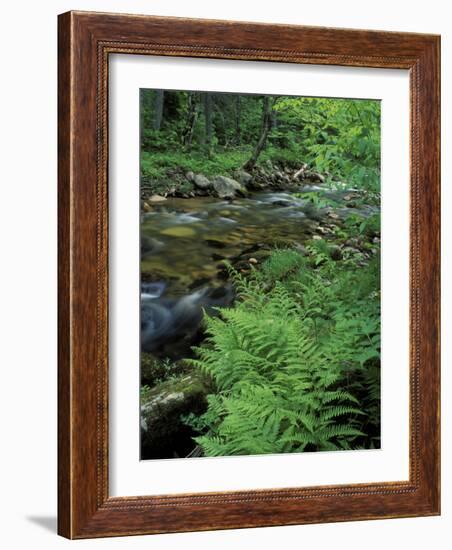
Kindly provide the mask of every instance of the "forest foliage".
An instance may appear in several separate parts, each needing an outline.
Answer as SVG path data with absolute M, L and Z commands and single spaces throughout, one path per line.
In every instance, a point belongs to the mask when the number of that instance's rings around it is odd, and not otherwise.
M 206 92 L 170 91 L 141 89 L 141 169 L 143 178 L 164 178 L 170 169 L 179 168 L 209 175 L 226 174 L 243 166 L 251 168 L 250 162 L 261 142 L 255 164 L 269 160 L 297 166 L 304 162 L 323 173 L 329 173 L 352 184 L 375 189 L 379 182 L 380 136 L 380 102 L 373 100 L 250 95 Z

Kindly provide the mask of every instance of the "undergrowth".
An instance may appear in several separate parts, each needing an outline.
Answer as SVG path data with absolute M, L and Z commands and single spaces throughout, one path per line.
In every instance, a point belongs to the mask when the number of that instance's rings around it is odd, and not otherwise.
M 188 415 L 184 420 L 200 434 L 195 438 L 205 456 L 235 455 L 372 448 L 379 448 L 380 416 L 380 324 L 379 259 L 375 258 L 358 270 L 352 260 L 332 261 L 327 251 L 314 242 L 309 248 L 310 253 L 307 258 L 292 250 L 275 250 L 262 267 L 247 278 L 228 266 L 239 296 L 233 309 L 222 308 L 218 317 L 205 316 L 205 326 L 208 337 L 203 346 L 195 348 L 196 359 L 189 360 L 195 367 L 211 377 L 216 387 L 216 392 L 208 396 L 208 410 L 201 416 Z

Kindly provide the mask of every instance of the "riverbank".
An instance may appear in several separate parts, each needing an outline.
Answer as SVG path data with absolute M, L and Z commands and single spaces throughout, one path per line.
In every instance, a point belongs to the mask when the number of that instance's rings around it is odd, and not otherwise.
M 155 203 L 163 202 L 169 197 L 189 198 L 210 196 L 225 199 L 232 199 L 259 191 L 272 191 L 297 189 L 304 185 L 315 184 L 323 184 L 330 178 L 330 174 L 322 174 L 310 168 L 304 163 L 297 164 L 273 163 L 269 159 L 263 164 L 255 167 L 249 171 L 241 169 L 232 169 L 223 174 L 211 174 L 184 170 L 181 166 L 167 169 L 163 177 L 153 178 L 143 173 L 141 183 L 141 207 L 143 212 L 149 211 Z

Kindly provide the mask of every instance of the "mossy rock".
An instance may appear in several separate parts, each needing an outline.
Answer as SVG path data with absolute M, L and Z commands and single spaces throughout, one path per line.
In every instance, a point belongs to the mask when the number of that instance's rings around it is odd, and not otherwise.
M 181 416 L 190 413 L 198 415 L 204 413 L 207 408 L 207 394 L 211 393 L 212 389 L 208 380 L 197 373 L 191 373 L 165 381 L 151 389 L 142 400 L 141 405 L 141 459 L 183 457 L 190 453 L 195 446 L 193 439 L 195 435 L 192 429 L 181 421 Z
M 188 373 L 191 369 L 184 361 L 167 361 L 161 360 L 148 353 L 141 352 L 141 384 L 153 387 L 171 377 L 178 376 Z

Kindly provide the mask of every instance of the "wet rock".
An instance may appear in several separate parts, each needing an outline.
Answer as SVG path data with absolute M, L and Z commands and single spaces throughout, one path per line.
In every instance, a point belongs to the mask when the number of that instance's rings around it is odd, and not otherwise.
M 201 277 L 195 280 L 187 287 L 191 290 L 197 289 L 203 286 L 208 285 L 211 281 L 209 277 Z
M 193 182 L 195 177 L 194 173 L 192 171 L 188 171 L 185 176 L 188 181 Z
M 227 245 L 227 244 L 221 241 L 212 239 L 205 239 L 206 245 L 207 243 L 210 247 L 217 248 L 221 249 L 226 247 Z
M 217 176 L 212 182 L 212 186 L 215 192 L 219 198 L 234 198 L 238 194 L 245 194 L 245 190 L 239 182 L 230 178 L 223 176 Z
M 293 202 L 287 199 L 277 199 L 279 200 L 272 201 L 272 204 L 276 206 L 284 207 L 288 207 L 293 206 Z
M 185 456 L 194 448 L 195 444 L 192 439 L 193 435 L 192 429 L 182 422 L 181 415 L 192 413 L 199 415 L 206 411 L 207 405 L 206 395 L 211 391 L 208 380 L 195 373 L 190 373 L 158 384 L 148 392 L 141 402 L 141 433 L 142 439 L 141 458 L 173 458 L 175 450 L 177 456 Z M 173 449 L 175 440 L 177 444 L 177 450 Z
M 201 174 L 197 174 L 193 176 L 193 181 L 196 187 L 203 190 L 208 189 L 211 187 L 211 183 L 208 178 Z
M 211 256 L 212 260 L 217 261 L 221 261 L 225 259 L 226 257 L 220 254 L 214 253 Z
M 166 197 L 156 194 L 155 194 L 148 198 L 148 202 L 154 203 L 163 202 L 167 200 Z
M 253 178 L 252 177 L 249 173 L 243 170 L 239 170 L 236 174 L 237 179 L 240 184 L 246 187 L 251 184 Z
M 173 226 L 163 230 L 160 233 L 164 235 L 167 235 L 175 237 L 191 237 L 195 235 L 196 231 L 190 227 L 181 225 L 179 226 Z

